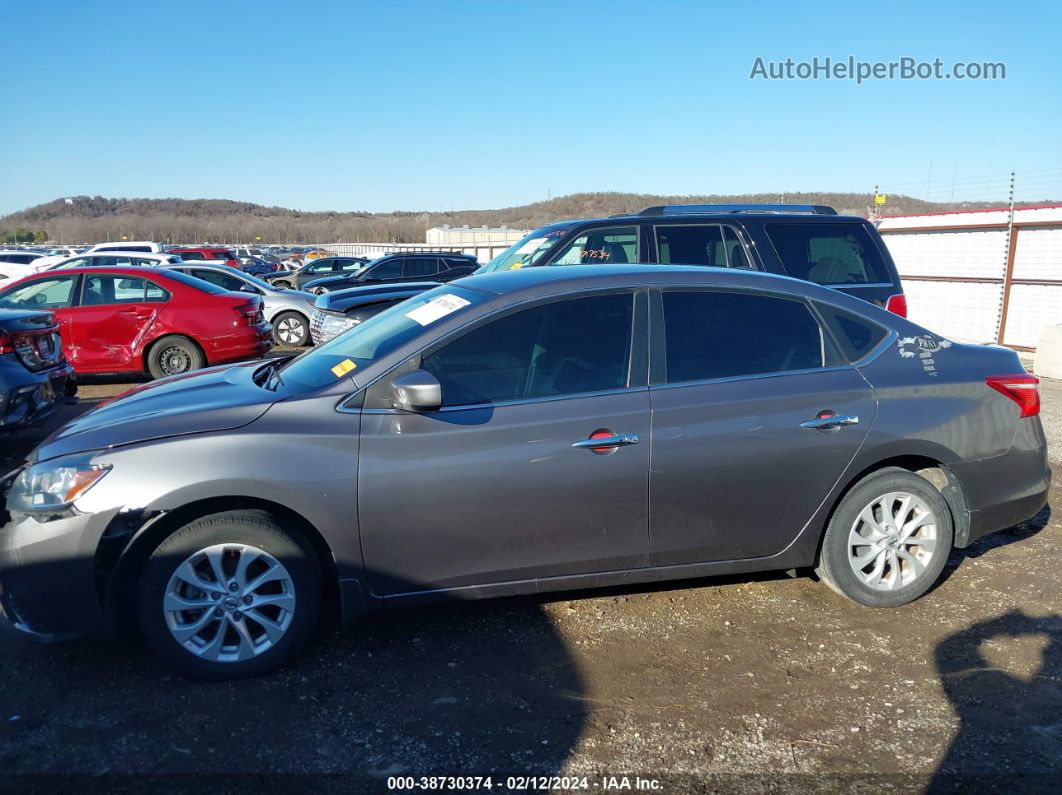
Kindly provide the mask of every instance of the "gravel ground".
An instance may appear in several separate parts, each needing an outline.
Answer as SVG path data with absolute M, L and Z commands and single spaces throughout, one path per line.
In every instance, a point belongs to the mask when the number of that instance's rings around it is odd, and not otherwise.
M 953 554 L 940 585 L 917 603 L 889 611 L 856 607 L 811 579 L 769 575 L 404 611 L 368 622 L 351 635 L 321 637 L 292 667 L 250 682 L 207 684 L 185 680 L 158 666 L 136 636 L 41 647 L 0 639 L 0 769 L 18 789 L 167 787 L 174 790 L 243 788 L 232 774 L 293 774 L 300 777 L 256 781 L 258 786 L 308 786 L 333 790 L 386 789 L 387 776 L 441 773 L 505 776 L 536 774 L 587 776 L 588 790 L 606 790 L 607 776 L 656 779 L 660 791 L 994 790 L 1059 791 L 1062 775 L 1062 587 L 1056 566 L 1062 552 L 1062 521 L 1047 508 L 1037 518 Z M 1062 447 L 1062 382 L 1043 384 L 1044 416 L 1056 469 Z M 0 448 L 0 469 L 11 468 L 45 432 L 83 408 L 67 407 L 44 431 L 5 437 Z M 82 388 L 84 402 L 116 393 L 126 385 L 98 380 Z M 1062 488 L 1054 487 L 1051 502 L 1062 503 Z

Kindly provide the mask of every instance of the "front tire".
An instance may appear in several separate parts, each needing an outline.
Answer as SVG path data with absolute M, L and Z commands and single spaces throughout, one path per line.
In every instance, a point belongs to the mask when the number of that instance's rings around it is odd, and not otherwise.
M 282 313 L 275 318 L 273 324 L 275 338 L 283 344 L 295 347 L 302 347 L 308 343 L 310 333 L 308 320 L 302 315 L 294 311 L 288 311 Z
M 147 643 L 162 660 L 186 674 L 207 679 L 235 679 L 257 675 L 282 665 L 302 649 L 318 623 L 322 579 L 316 557 L 305 542 L 264 511 L 244 510 L 209 515 L 185 525 L 163 541 L 147 561 L 140 578 L 137 603 L 139 623 Z
M 890 467 L 870 474 L 853 487 L 837 506 L 827 526 L 816 572 L 825 583 L 843 596 L 868 607 L 894 607 L 913 601 L 928 591 L 940 576 L 952 548 L 953 524 L 950 509 L 938 489 L 925 478 L 903 469 Z
M 176 335 L 169 335 L 161 338 L 152 345 L 147 356 L 148 371 L 153 378 L 158 379 L 175 375 L 179 375 L 202 368 L 204 363 L 203 355 L 198 347 L 188 338 Z

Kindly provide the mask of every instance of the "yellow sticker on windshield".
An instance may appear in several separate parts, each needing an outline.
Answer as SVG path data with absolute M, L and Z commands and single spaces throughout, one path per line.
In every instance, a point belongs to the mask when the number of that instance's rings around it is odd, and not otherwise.
M 341 377 L 354 370 L 357 365 L 349 359 L 346 359 L 335 366 L 331 368 L 331 370 L 337 378 Z

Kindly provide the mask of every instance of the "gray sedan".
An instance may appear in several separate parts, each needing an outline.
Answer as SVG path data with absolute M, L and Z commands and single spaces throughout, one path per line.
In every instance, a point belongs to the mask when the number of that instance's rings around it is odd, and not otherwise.
M 210 369 L 136 388 L 70 423 L 47 439 L 6 483 L 6 524 L 0 531 L 0 606 L 9 628 L 43 640 L 110 630 L 131 612 L 157 655 L 187 673 L 216 678 L 252 675 L 280 664 L 301 649 L 325 614 L 352 626 L 368 611 L 425 603 L 770 570 L 810 570 L 841 595 L 869 607 L 899 606 L 925 594 L 939 577 L 951 550 L 1032 516 L 1044 506 L 1050 478 L 1035 381 L 1012 350 L 954 343 L 867 302 L 810 283 L 738 270 L 650 266 L 571 266 L 479 275 L 435 288 L 383 311 L 343 335 L 298 357 Z
M 315 295 L 301 291 L 278 288 L 254 276 L 224 265 L 205 265 L 185 263 L 178 265 L 168 265 L 166 269 L 176 270 L 207 281 L 230 291 L 252 292 L 262 296 L 264 317 L 272 324 L 275 339 L 282 344 L 299 348 L 310 342 L 310 317 L 314 310 Z

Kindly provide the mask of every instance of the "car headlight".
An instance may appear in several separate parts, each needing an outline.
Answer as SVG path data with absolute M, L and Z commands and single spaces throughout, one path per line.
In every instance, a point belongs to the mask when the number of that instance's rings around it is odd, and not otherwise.
M 30 512 L 53 511 L 66 508 L 87 491 L 111 469 L 110 464 L 93 464 L 90 456 L 76 456 L 35 464 L 21 471 L 13 483 L 7 497 L 7 509 L 11 512 Z
M 360 319 L 342 316 L 329 315 L 325 314 L 322 323 L 322 331 L 328 336 L 333 337 L 338 335 L 357 325 L 361 322 Z

